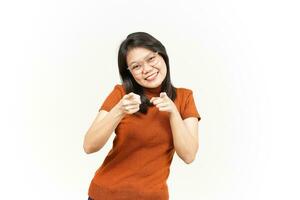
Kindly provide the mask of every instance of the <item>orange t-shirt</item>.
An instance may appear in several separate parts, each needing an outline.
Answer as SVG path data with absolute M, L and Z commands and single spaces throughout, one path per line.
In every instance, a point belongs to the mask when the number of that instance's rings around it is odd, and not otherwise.
M 138 113 L 125 115 L 116 128 L 112 148 L 101 165 L 97 170 L 90 184 L 88 195 L 95 200 L 165 200 L 169 199 L 167 180 L 169 173 L 171 164 L 175 150 L 173 144 L 172 132 L 167 112 L 158 110 L 157 106 L 153 106 L 148 108 L 147 114 Z M 200 121 L 200 117 L 193 98 L 192 90 L 184 88 L 176 88 L 177 96 L 174 102 L 182 118 L 195 117 Z M 99 110 L 105 110 L 109 112 L 121 99 L 126 93 L 123 85 L 117 84 L 105 100 Z M 160 92 L 160 87 L 156 88 L 145 88 L 145 95 L 150 99 L 154 96 L 159 96 Z

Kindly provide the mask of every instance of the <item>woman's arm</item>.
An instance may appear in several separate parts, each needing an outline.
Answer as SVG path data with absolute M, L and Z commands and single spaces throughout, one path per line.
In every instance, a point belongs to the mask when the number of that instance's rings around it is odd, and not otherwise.
M 119 123 L 125 115 L 120 108 L 120 103 L 122 102 L 120 102 L 117 104 L 108 112 L 104 110 L 100 110 L 94 121 L 84 137 L 84 142 L 83 146 L 84 150 L 87 154 L 93 153 L 99 151 L 105 144 Z
M 196 155 L 198 148 L 198 117 L 189 117 L 183 120 L 182 119 L 180 114 L 174 102 L 169 98 L 165 92 L 161 92 L 159 97 L 152 97 L 150 101 L 152 103 L 161 111 L 169 112 L 169 119 L 173 137 L 173 142 L 175 150 L 177 154 L 184 162 L 188 164 L 192 162 Z
M 175 110 L 170 114 L 170 119 L 169 117 L 173 137 L 173 141 L 175 150 L 177 154 L 184 162 L 188 164 L 192 162 L 195 158 L 198 150 L 198 121 L 196 117 L 190 117 L 184 120 L 183 121 L 177 109 L 173 109 Z

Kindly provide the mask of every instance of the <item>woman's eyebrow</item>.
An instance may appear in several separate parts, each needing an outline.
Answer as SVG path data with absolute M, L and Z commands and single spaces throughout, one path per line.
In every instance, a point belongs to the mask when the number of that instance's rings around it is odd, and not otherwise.
M 152 52 L 151 52 L 146 56 L 145 56 L 143 60 L 144 60 L 149 57 L 150 54 L 151 56 Z M 131 65 L 131 64 L 141 62 L 139 61 L 133 61 L 130 63 L 128 64 Z

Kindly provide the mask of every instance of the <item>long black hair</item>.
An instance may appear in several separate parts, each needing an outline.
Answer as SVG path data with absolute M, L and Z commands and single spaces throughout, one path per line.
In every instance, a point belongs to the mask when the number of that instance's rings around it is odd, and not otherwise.
M 146 114 L 149 106 L 153 106 L 145 95 L 144 92 L 143 87 L 136 82 L 130 71 L 126 69 L 128 68 L 126 59 L 128 51 L 136 47 L 141 47 L 145 48 L 154 52 L 158 52 L 159 56 L 160 54 L 166 63 L 167 73 L 165 78 L 161 85 L 162 92 L 166 92 L 169 98 L 173 101 L 176 99 L 176 88 L 172 85 L 170 75 L 169 59 L 165 48 L 163 44 L 158 40 L 148 33 L 144 32 L 135 32 L 128 35 L 127 37 L 120 45 L 118 53 L 118 63 L 119 73 L 126 91 L 126 94 L 133 92 L 141 96 L 140 112 Z

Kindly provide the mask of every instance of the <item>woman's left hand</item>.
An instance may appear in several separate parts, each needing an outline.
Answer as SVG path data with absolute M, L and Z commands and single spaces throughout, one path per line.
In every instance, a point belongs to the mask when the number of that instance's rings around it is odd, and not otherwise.
M 150 100 L 150 102 L 154 104 L 160 111 L 165 111 L 170 113 L 168 114 L 171 114 L 175 112 L 177 108 L 176 107 L 176 106 L 172 100 L 167 96 L 166 92 L 161 92 L 160 95 L 160 97 L 152 97 Z

